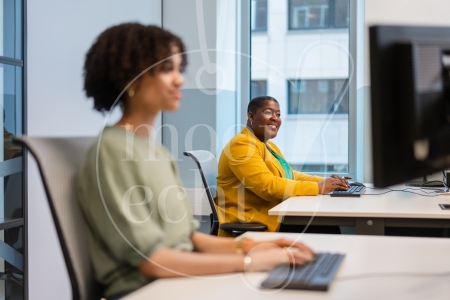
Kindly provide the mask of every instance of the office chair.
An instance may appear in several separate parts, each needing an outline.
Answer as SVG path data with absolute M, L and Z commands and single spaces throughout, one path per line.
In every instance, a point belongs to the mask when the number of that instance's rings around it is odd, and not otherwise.
M 90 262 L 87 226 L 77 198 L 76 174 L 88 149 L 93 143 L 96 138 L 90 137 L 68 138 L 42 138 L 21 136 L 12 140 L 27 147 L 37 162 L 49 204 L 51 212 L 67 268 L 72 288 L 72 299 L 88 300 L 101 298 L 101 288 L 94 278 L 94 273 Z
M 216 195 L 216 191 L 218 170 L 217 161 L 214 155 L 208 151 L 202 150 L 196 150 L 194 151 L 187 151 L 183 152 L 184 155 L 192 158 L 197 165 L 202 179 L 205 190 L 212 212 L 210 217 L 211 219 L 211 226 L 210 235 L 217 235 L 219 228 L 223 230 L 232 232 L 235 237 L 247 231 L 266 231 L 268 226 L 258 223 L 241 223 L 237 222 L 233 223 L 224 223 L 219 225 L 218 217 L 213 195 Z

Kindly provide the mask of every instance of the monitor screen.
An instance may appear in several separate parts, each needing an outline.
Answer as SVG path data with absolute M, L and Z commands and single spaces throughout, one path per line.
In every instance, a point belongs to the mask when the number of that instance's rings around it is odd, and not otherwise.
M 450 167 L 450 27 L 385 26 L 372 26 L 370 30 L 371 107 L 373 165 L 374 185 L 378 187 L 384 187 L 404 182 L 408 180 L 446 169 Z

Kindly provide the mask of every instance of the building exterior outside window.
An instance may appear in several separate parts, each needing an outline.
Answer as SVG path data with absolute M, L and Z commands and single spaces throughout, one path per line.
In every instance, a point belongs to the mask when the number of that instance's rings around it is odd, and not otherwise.
M 348 83 L 350 71 L 349 36 L 349 15 L 350 4 L 349 0 L 291 0 L 285 1 L 267 0 L 267 31 L 263 34 L 251 34 L 251 68 L 252 92 L 256 90 L 255 82 L 265 82 L 266 94 L 275 98 L 279 101 L 281 109 L 282 125 L 277 137 L 273 140 L 280 148 L 288 161 L 295 169 L 306 172 L 322 172 L 345 173 L 349 172 L 349 93 Z M 255 12 L 250 15 L 255 18 Z
M 327 114 L 331 113 L 348 114 L 349 108 L 348 84 L 346 80 L 342 79 L 309 79 L 305 80 L 290 80 L 287 82 L 288 90 L 288 114 Z
M 3 125 L 3 135 L 0 135 L 0 183 L 0 275 L 0 299 L 24 299 L 26 282 L 26 247 L 24 215 L 24 169 L 23 152 L 21 146 L 16 145 L 10 140 L 14 135 L 23 135 L 24 73 L 24 37 L 23 30 L 24 26 L 23 13 L 24 9 L 22 0 L 0 0 L 0 105 L 1 109 L 0 118 Z
M 267 31 L 267 0 L 252 0 L 251 5 L 251 11 L 252 15 L 251 20 L 251 30 L 255 32 L 258 31 Z
M 251 96 L 250 98 L 252 99 L 256 97 L 262 96 L 266 96 L 267 94 L 267 81 L 265 80 L 252 80 L 251 83 Z
M 347 28 L 349 25 L 349 0 L 289 0 L 289 29 L 292 30 L 320 29 L 341 28 Z

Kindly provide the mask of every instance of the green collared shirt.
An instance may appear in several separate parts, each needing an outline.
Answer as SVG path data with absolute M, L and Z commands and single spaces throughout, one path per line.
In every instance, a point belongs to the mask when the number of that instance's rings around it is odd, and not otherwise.
M 100 138 L 100 143 L 96 142 L 88 152 L 83 165 L 78 175 L 79 198 L 88 226 L 91 258 L 97 281 L 105 286 L 105 297 L 135 290 L 151 281 L 140 274 L 138 266 L 154 253 L 163 247 L 171 248 L 180 251 L 193 251 L 193 245 L 190 238 L 199 225 L 192 215 L 185 191 L 179 178 L 177 166 L 169 152 L 161 145 L 152 139 L 133 135 L 119 127 L 106 127 Z
M 290 179 L 291 180 L 293 179 L 293 175 L 292 170 L 288 162 L 282 157 L 268 147 L 267 148 L 278 161 L 281 165 L 283 169 L 286 176 L 286 179 Z

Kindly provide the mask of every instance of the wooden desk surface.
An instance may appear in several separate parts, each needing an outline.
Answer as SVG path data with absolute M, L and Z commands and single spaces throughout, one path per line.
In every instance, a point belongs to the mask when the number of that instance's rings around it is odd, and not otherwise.
M 387 191 L 382 189 L 374 189 L 368 188 L 365 193 L 360 197 L 331 197 L 327 195 L 291 197 L 280 204 L 269 210 L 269 215 L 290 216 L 308 216 L 327 217 L 331 216 L 336 217 L 349 217 L 414 218 L 441 219 L 450 219 L 450 210 L 442 210 L 438 204 L 450 204 L 450 196 L 423 197 L 412 193 L 395 191 L 380 195 L 368 195 L 371 194 L 378 194 Z M 415 192 L 425 194 L 418 189 L 410 190 Z M 392 187 L 398 189 L 403 189 L 407 187 Z
M 297 234 L 283 233 L 248 233 L 244 235 L 261 240 L 277 238 L 282 236 L 293 239 L 299 239 L 318 251 L 346 252 L 346 256 L 328 292 L 303 291 L 299 290 L 267 290 L 258 288 L 260 284 L 265 278 L 267 273 L 228 274 L 190 278 L 160 279 L 138 290 L 124 299 L 128 300 L 145 299 L 184 299 L 189 300 L 216 299 L 220 300 L 281 299 L 367 299 L 424 300 L 422 299 L 445 300 L 450 299 L 450 239 L 364 236 Z M 406 276 L 401 274 L 411 275 L 416 274 L 425 274 L 422 276 Z

